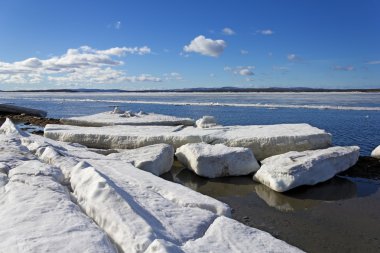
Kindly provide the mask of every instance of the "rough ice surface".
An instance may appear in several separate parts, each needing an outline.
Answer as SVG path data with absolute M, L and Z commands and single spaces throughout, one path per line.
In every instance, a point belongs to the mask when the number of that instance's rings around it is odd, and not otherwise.
M 274 190 L 279 192 L 283 192 L 302 185 L 314 185 L 320 182 L 326 181 L 334 176 L 338 173 L 347 169 L 354 165 L 357 161 L 359 156 L 359 147 L 355 146 L 343 147 L 332 147 L 327 149 L 299 152 L 294 151 L 283 154 L 270 157 L 262 161 L 262 167 L 254 174 L 254 179 Z
M 264 233 L 267 245 L 275 245 L 275 249 L 287 249 L 292 247 L 272 237 L 267 233 L 251 228 L 225 217 L 230 215 L 230 207 L 212 198 L 193 191 L 181 185 L 170 182 L 134 167 L 131 163 L 92 152 L 83 146 L 71 143 L 64 143 L 34 135 L 22 135 L 17 131 L 11 131 L 6 134 L 0 131 L 1 144 L 5 149 L 16 153 L 15 159 L 2 159 L 0 165 L 0 214 L 0 252 L 116 252 L 116 246 L 119 252 L 179 252 L 203 252 L 198 249 L 204 249 L 208 252 L 220 252 L 219 249 L 243 250 L 242 252 L 249 252 L 262 242 Z M 13 162 L 17 157 L 21 158 L 25 152 L 24 160 Z M 74 193 L 70 193 L 65 184 L 69 184 Z M 241 245 L 251 245 L 253 241 L 254 247 L 247 248 Z M 274 251 L 271 246 L 263 251 Z M 232 222 L 239 225 L 228 225 Z M 259 231 L 254 234 L 248 231 Z M 108 238 L 117 245 L 112 244 Z
M 135 114 L 130 112 L 122 112 L 120 109 L 115 111 L 117 113 L 109 112 L 105 112 L 92 115 L 82 116 L 78 117 L 64 118 L 60 121 L 67 125 L 88 126 L 99 126 L 122 125 L 164 125 L 172 126 L 179 125 L 185 125 L 190 126 L 194 125 L 194 120 L 189 118 L 182 118 L 173 116 L 165 115 L 150 113 L 149 114 L 139 113 Z
M 211 144 L 216 144 L 220 143 L 233 147 L 246 147 L 251 149 L 257 159 L 261 160 L 268 157 L 290 151 L 302 151 L 312 149 L 319 149 L 331 146 L 331 135 L 320 129 L 311 126 L 307 124 L 281 124 L 275 125 L 234 126 L 218 127 L 204 129 L 193 127 L 169 126 L 125 126 L 85 127 L 62 125 L 47 125 L 45 128 L 45 137 L 57 140 L 69 142 L 77 142 L 91 148 L 108 149 L 131 149 L 154 144 L 163 143 L 170 144 L 177 148 L 188 143 L 196 143 L 203 142 Z
M 155 144 L 135 149 L 127 150 L 122 150 L 118 153 L 113 153 L 108 155 L 109 158 L 120 160 L 131 163 L 134 166 L 138 168 L 151 173 L 157 176 L 167 172 L 171 169 L 173 162 L 174 153 L 174 149 L 171 145 L 165 144 Z
M 186 144 L 177 149 L 176 154 L 177 159 L 185 165 L 189 169 L 201 176 L 210 178 L 214 178 L 226 176 L 232 176 L 247 175 L 258 170 L 260 166 L 257 162 L 251 150 L 247 148 L 233 147 L 228 147 L 222 144 L 211 145 L 206 143 L 192 143 L 190 144 Z
M 210 116 L 203 116 L 203 117 L 197 120 L 196 122 L 196 126 L 199 128 L 208 128 L 217 126 L 217 122 L 215 118 L 216 117 Z
M 379 159 L 380 159 L 380 145 L 376 147 L 371 153 L 371 157 L 373 157 Z
M 172 243 L 161 240 L 154 241 L 146 251 L 148 253 L 198 253 L 221 252 L 273 252 L 271 253 L 304 252 L 297 248 L 292 246 L 291 246 L 284 242 L 275 238 L 268 233 L 254 228 L 249 227 L 229 218 L 221 216 L 217 218 L 202 237 L 198 239 L 189 241 L 180 247 L 172 244 Z
M 115 248 L 106 235 L 90 218 L 86 216 L 76 204 L 72 202 L 70 194 L 66 187 L 62 185 L 63 181 L 63 174 L 58 168 L 42 163 L 23 146 L 19 138 L 28 138 L 18 130 L 12 122 L 8 120 L 0 128 L 0 202 L 0 252 L 110 252 L 116 252 Z

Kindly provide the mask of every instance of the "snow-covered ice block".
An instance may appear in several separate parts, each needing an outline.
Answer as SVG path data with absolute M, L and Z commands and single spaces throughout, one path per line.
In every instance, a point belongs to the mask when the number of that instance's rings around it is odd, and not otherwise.
M 274 190 L 280 192 L 286 191 L 301 185 L 314 185 L 320 182 L 326 181 L 334 176 L 338 173 L 347 169 L 354 165 L 357 161 L 359 156 L 359 147 L 355 146 L 351 146 L 347 147 L 332 147 L 327 149 L 299 152 L 290 152 L 283 154 L 270 157 L 262 161 L 262 167 L 254 174 L 254 179 Z
M 302 151 L 312 149 L 319 149 L 331 146 L 331 135 L 320 129 L 311 126 L 307 124 L 280 124 L 262 126 L 258 125 L 250 126 L 236 126 L 216 127 L 204 129 L 193 127 L 169 126 L 116 126 L 94 127 L 84 127 L 64 125 L 47 125 L 45 128 L 45 137 L 66 142 L 77 142 L 90 148 L 123 149 L 131 149 L 154 144 L 163 143 L 170 144 L 177 148 L 188 143 L 196 143 L 203 142 L 211 144 L 216 144 L 220 143 L 233 147 L 246 147 L 251 149 L 257 159 L 261 160 L 267 157 L 291 151 Z
M 216 219 L 206 232 L 204 236 L 196 240 L 187 242 L 182 248 L 183 251 L 187 253 L 226 252 L 273 252 L 283 253 L 288 252 L 303 252 L 299 249 L 290 245 L 285 242 L 275 238 L 268 233 L 254 228 L 249 227 L 237 221 L 222 216 Z
M 122 160 L 126 162 L 129 162 L 136 167 L 143 170 L 151 173 L 158 176 L 170 170 L 172 166 L 173 162 L 174 153 L 174 149 L 171 145 L 165 144 L 155 144 L 135 149 L 127 150 L 122 150 L 118 153 L 112 153 L 106 157 Z
M 208 128 L 217 126 L 217 122 L 215 118 L 216 117 L 210 116 L 203 116 L 203 117 L 197 120 L 196 122 L 196 126 L 199 128 Z
M 380 145 L 378 146 L 371 152 L 371 156 L 375 158 L 380 159 Z
M 268 233 L 257 229 L 246 226 L 243 224 L 229 218 L 221 216 L 216 219 L 206 232 L 204 236 L 198 239 L 189 241 L 182 246 L 176 246 L 169 242 L 162 240 L 155 240 L 146 251 L 146 253 L 199 253 L 220 252 L 243 253 L 259 252 L 284 253 L 298 253 L 303 251 L 280 240 L 275 238 Z
M 144 184 L 139 183 L 131 178 L 123 177 L 124 174 L 128 174 L 128 168 L 118 168 L 117 173 L 104 169 L 104 164 L 99 166 L 98 162 L 96 166 L 99 170 L 86 163 L 80 163 L 73 170 L 71 174 L 71 185 L 79 203 L 89 216 L 93 218 L 110 236 L 117 245 L 125 252 L 142 252 L 156 239 L 163 239 L 171 242 L 180 245 L 191 239 L 200 237 L 217 216 L 211 212 L 197 208 L 189 208 L 178 205 L 167 199 Z M 135 168 L 131 171 L 138 171 Z M 148 173 L 144 172 L 144 173 L 154 177 Z M 122 177 L 122 180 L 116 179 Z M 110 172 L 107 174 L 103 172 Z
M 166 115 L 157 114 L 151 113 L 147 114 L 141 113 L 135 114 L 128 112 L 123 114 L 121 111 L 118 113 L 105 112 L 92 115 L 83 116 L 77 117 L 65 118 L 61 119 L 61 122 L 68 125 L 87 126 L 98 126 L 121 125 L 165 125 L 169 126 L 182 125 L 190 126 L 194 125 L 194 120 L 189 118 L 184 118 Z
M 180 162 L 187 166 L 187 168 L 193 171 L 198 175 L 205 177 L 212 178 L 227 176 L 232 176 L 247 175 L 258 170 L 260 166 L 257 162 L 251 150 L 247 148 L 233 147 L 228 147 L 222 144 L 211 145 L 206 143 L 193 143 L 184 145 L 177 149 L 176 156 Z
M 0 197 L 0 252 L 75 252 L 105 252 L 110 253 L 117 251 L 106 235 L 92 220 L 83 213 L 79 207 L 72 202 L 68 190 L 60 184 L 62 175 L 58 169 L 46 165 L 36 160 L 26 161 L 21 165 L 14 168 L 9 172 L 9 182 L 4 186 L 4 190 Z

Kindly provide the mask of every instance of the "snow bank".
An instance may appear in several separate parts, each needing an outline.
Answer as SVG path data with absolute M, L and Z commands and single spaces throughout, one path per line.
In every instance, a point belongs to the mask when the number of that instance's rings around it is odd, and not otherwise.
M 199 128 L 208 128 L 217 126 L 217 122 L 215 118 L 212 116 L 203 116 L 203 117 L 197 120 L 196 122 L 196 126 Z
M 233 147 L 246 147 L 251 149 L 257 159 L 261 160 L 267 157 L 291 151 L 302 151 L 312 149 L 319 149 L 331 146 L 331 135 L 320 129 L 311 126 L 307 124 L 278 124 L 280 125 L 254 126 L 240 126 L 218 127 L 204 129 L 192 127 L 170 126 L 126 126 L 84 127 L 61 125 L 47 125 L 45 128 L 45 137 L 57 140 L 69 142 L 77 142 L 90 148 L 121 149 L 131 149 L 154 144 L 163 143 L 172 145 L 176 148 L 188 143 L 196 143 L 203 142 L 213 144 L 221 143 Z
M 380 159 L 380 145 L 378 146 L 371 152 L 371 156 L 375 158 Z
M 167 172 L 171 169 L 173 162 L 174 153 L 174 149 L 171 145 L 165 144 L 157 144 L 135 149 L 127 150 L 122 150 L 118 153 L 113 153 L 108 155 L 109 158 L 121 160 L 128 162 L 138 168 L 151 173 L 157 176 Z
M 70 195 L 65 187 L 60 184 L 63 177 L 61 173 L 58 169 L 46 165 L 36 160 L 22 162 L 24 163 L 12 169 L 9 173 L 9 182 L 4 186 L 4 191 L 0 196 L 0 238 L 0 252 L 95 252 L 116 252 L 116 250 L 104 232 L 98 228 L 94 222 L 82 213 L 79 207 L 74 204 L 71 200 Z
M 116 112 L 105 112 L 92 115 L 76 117 L 68 118 L 64 118 L 60 121 L 67 125 L 88 126 L 99 126 L 122 125 L 159 125 L 168 126 L 183 125 L 190 126 L 194 125 L 194 120 L 189 118 L 182 118 L 173 116 L 165 115 L 150 113 L 149 114 L 139 113 L 135 114 L 131 112 L 123 112 L 117 109 Z
M 212 178 L 227 176 L 232 176 L 247 175 L 258 170 L 260 166 L 257 162 L 251 150 L 247 148 L 232 147 L 228 147 L 222 144 L 211 145 L 204 143 L 185 144 L 176 150 L 176 156 L 180 162 L 187 166 L 187 168 L 193 171 L 198 175 L 205 177 Z
M 354 165 L 357 161 L 359 156 L 359 147 L 355 146 L 351 146 L 349 147 L 332 147 L 327 149 L 299 152 L 294 151 L 283 154 L 270 157 L 262 161 L 262 165 L 261 167 L 254 176 L 254 179 L 274 190 L 280 192 L 286 191 L 301 185 L 313 185 L 328 180 L 338 173 L 347 169 Z
M 177 247 L 169 242 L 161 240 L 157 240 L 152 243 L 146 252 L 149 253 L 157 252 L 162 253 L 198 253 L 221 252 L 270 252 L 274 253 L 297 252 L 303 252 L 301 250 L 275 238 L 268 233 L 257 229 L 246 226 L 236 221 L 226 217 L 218 217 L 206 232 L 204 236 L 196 240 L 189 241 L 181 247 Z

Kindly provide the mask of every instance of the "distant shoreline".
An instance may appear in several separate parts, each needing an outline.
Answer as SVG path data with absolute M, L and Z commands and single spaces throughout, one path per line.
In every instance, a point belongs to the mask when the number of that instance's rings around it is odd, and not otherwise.
M 4 91 L 0 90 L 0 92 L 60 92 L 64 92 L 77 93 L 82 92 L 95 93 L 99 92 L 122 93 L 174 93 L 178 92 L 185 93 L 216 93 L 220 92 L 237 93 L 261 92 L 276 93 L 288 92 L 301 93 L 318 93 L 324 92 L 329 93 L 333 92 L 340 93 L 351 93 L 355 92 L 362 93 L 376 93 L 380 92 L 380 88 L 372 89 L 333 89 L 311 88 L 298 87 L 296 88 L 279 88 L 275 87 L 271 88 L 246 88 L 224 87 L 218 88 L 200 88 L 178 89 L 174 89 L 138 90 L 133 90 L 111 89 L 56 89 L 34 90 L 16 90 Z

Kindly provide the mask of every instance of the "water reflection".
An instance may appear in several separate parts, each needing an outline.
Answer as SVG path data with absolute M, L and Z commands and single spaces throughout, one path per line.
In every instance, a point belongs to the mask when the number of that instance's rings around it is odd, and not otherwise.
M 366 181 L 360 181 L 349 178 L 335 177 L 329 181 L 312 186 L 303 186 L 284 193 L 279 193 L 272 190 L 264 185 L 254 182 L 250 176 L 236 177 L 229 177 L 214 179 L 209 179 L 201 177 L 186 169 L 176 164 L 171 171 L 163 176 L 165 179 L 179 183 L 203 194 L 218 198 L 223 198 L 223 201 L 228 202 L 228 198 L 232 197 L 241 199 L 242 203 L 248 199 L 255 198 L 260 198 L 269 206 L 281 211 L 292 211 L 308 209 L 327 201 L 333 201 L 344 200 L 357 197 L 365 197 L 378 192 L 379 185 Z

